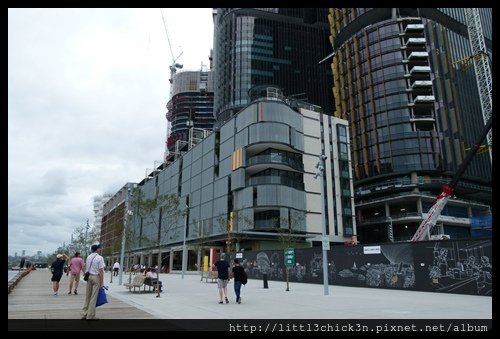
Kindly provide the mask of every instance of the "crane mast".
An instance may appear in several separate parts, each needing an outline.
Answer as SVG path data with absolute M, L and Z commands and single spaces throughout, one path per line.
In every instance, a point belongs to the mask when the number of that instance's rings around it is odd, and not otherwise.
M 183 53 L 182 51 L 177 57 L 174 57 L 174 55 L 172 47 L 167 28 L 166 20 L 162 9 L 160 9 L 164 26 L 165 31 L 170 51 L 172 59 L 172 65 L 168 67 L 170 68 L 171 74 L 169 81 L 171 83 L 173 83 L 173 77 L 176 73 L 177 69 L 181 69 L 184 65 L 177 63 L 176 62 Z
M 479 92 L 480 100 L 484 123 L 486 124 L 492 114 L 492 80 L 487 51 L 481 24 L 478 8 L 465 8 L 465 13 L 469 38 L 470 43 L 473 55 L 473 61 L 477 85 Z M 487 136 L 487 143 L 490 156 L 492 160 L 492 132 L 490 131 Z

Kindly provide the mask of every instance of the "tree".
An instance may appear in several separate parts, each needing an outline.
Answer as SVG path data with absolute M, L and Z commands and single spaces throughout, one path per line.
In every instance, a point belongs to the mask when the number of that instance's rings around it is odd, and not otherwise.
M 162 260 L 161 255 L 161 244 L 164 239 L 175 227 L 180 217 L 185 215 L 188 210 L 180 210 L 178 205 L 180 205 L 178 196 L 175 194 L 158 194 L 158 190 L 152 199 L 145 199 L 144 193 L 141 188 L 136 188 L 133 194 L 132 207 L 138 217 L 152 224 L 157 231 L 157 235 L 154 240 L 141 234 L 141 240 L 152 245 L 152 248 L 157 247 L 158 249 L 158 265 L 160 269 Z M 157 287 L 157 297 L 160 297 L 160 289 Z M 157 270 L 157 278 L 159 282 L 159 270 Z
M 242 210 L 236 210 L 228 215 L 220 214 L 216 219 L 218 223 L 219 230 L 223 233 L 227 233 L 228 237 L 226 241 L 227 247 L 227 253 L 229 256 L 233 248 L 236 252 L 236 246 L 232 246 L 233 243 L 241 242 L 243 239 L 248 238 L 246 234 L 241 232 L 237 232 L 243 225 L 247 225 L 247 226 L 252 224 L 252 220 L 244 214 Z
M 283 250 L 290 248 L 294 248 L 294 246 L 298 241 L 297 234 L 301 228 L 305 229 L 304 227 L 300 227 L 305 223 L 305 213 L 300 211 L 290 210 L 288 217 L 279 218 L 274 219 L 278 227 L 276 229 L 278 233 L 278 237 L 279 241 L 282 245 Z M 289 291 L 289 269 L 285 264 L 286 278 L 286 282 L 287 286 L 286 291 Z

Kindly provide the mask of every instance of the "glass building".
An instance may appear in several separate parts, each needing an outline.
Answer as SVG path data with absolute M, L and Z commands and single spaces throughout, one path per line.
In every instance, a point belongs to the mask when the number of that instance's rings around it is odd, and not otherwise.
M 332 58 L 333 90 L 335 101 L 334 115 L 349 120 L 354 180 L 358 234 L 362 243 L 410 240 L 434 201 L 443 184 L 449 183 L 465 157 L 468 149 L 473 146 L 484 126 L 474 68 L 457 61 L 472 54 L 467 32 L 464 8 L 345 8 L 329 10 L 331 41 L 335 54 Z M 476 156 L 457 185 L 455 194 L 444 209 L 434 230 L 435 234 L 447 234 L 453 237 L 468 237 L 474 234 L 471 229 L 475 219 L 489 217 L 491 230 L 491 160 L 486 152 Z M 483 8 L 480 12 L 486 44 L 492 50 L 491 9 Z
M 129 244 L 126 265 L 133 263 L 155 264 L 158 256 L 158 238 L 162 249 L 162 258 L 169 256 L 171 269 L 180 269 L 184 233 L 189 250 L 188 267 L 195 267 L 197 249 L 215 247 L 226 251 L 229 241 L 232 251 L 268 249 L 282 247 L 281 239 L 284 233 L 294 238 L 294 247 L 308 247 L 321 243 L 323 214 L 325 218 L 326 235 L 333 244 L 352 241 L 356 231 L 352 175 L 347 121 L 320 113 L 313 105 L 282 96 L 282 92 L 276 88 L 261 88 L 256 91 L 267 95 L 257 98 L 200 142 L 137 184 L 145 199 L 152 199 L 158 194 L 172 194 L 179 198 L 181 209 L 187 212 L 186 216 L 171 219 L 158 208 L 147 215 L 134 210 L 126 225 L 133 236 Z M 115 201 L 121 201 L 119 210 L 110 202 L 105 210 L 103 225 L 115 225 L 119 213 L 122 219 L 127 203 L 123 196 L 125 187 Z M 319 154 L 327 155 L 323 177 L 316 177 Z M 104 239 L 109 247 L 113 244 L 110 236 Z M 327 213 L 322 214 L 322 201 Z M 322 198 L 321 184 L 325 192 Z M 136 192 L 133 199 L 141 195 Z
M 214 8 L 214 59 L 215 87 L 214 112 L 218 122 L 223 122 L 251 102 L 248 91 L 255 86 L 271 84 L 282 88 L 287 96 L 291 96 L 320 106 L 329 113 L 332 107 L 331 82 L 331 72 L 327 64 L 318 65 L 319 61 L 327 55 L 331 49 L 328 38 L 327 9 L 281 8 Z

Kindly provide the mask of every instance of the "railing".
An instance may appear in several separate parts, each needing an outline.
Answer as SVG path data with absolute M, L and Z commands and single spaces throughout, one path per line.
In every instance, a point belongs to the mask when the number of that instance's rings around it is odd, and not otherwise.
M 273 155 L 266 154 L 264 155 L 259 155 L 249 158 L 247 162 L 247 166 L 265 163 L 278 163 L 288 165 L 292 168 L 300 171 L 304 171 L 303 163 L 292 158 L 288 157 L 284 155 L 276 155 L 278 154 Z

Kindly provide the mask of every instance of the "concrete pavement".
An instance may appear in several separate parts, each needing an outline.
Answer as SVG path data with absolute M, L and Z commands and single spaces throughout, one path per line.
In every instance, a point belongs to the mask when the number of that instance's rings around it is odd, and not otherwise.
M 160 274 L 160 279 L 163 283 L 164 291 L 158 299 L 155 293 L 132 293 L 122 285 L 118 285 L 118 277 L 114 277 L 111 284 L 111 273 L 107 272 L 105 278 L 105 284 L 108 288 L 109 303 L 98 308 L 97 317 L 104 319 L 276 319 L 492 319 L 492 297 L 467 295 L 366 288 L 348 287 L 329 285 L 329 295 L 324 295 L 323 284 L 290 283 L 290 290 L 286 291 L 286 282 L 269 281 L 269 288 L 263 288 L 263 282 L 259 280 L 249 279 L 247 285 L 242 287 L 242 304 L 235 303 L 234 287 L 232 281 L 228 285 L 229 304 L 220 305 L 217 284 L 200 281 L 200 275 L 185 274 L 183 279 L 179 273 Z M 38 269 L 24 277 L 8 297 L 9 311 L 9 319 L 79 319 L 79 311 L 83 305 L 85 282 L 81 281 L 78 295 L 66 295 L 68 282 L 65 275 L 61 283 L 60 295 L 56 299 L 51 291 L 50 272 Z M 128 282 L 128 275 L 124 275 L 122 283 Z
M 492 319 L 492 297 L 455 294 L 337 286 L 329 285 L 329 295 L 324 295 L 323 284 L 290 283 L 290 290 L 286 292 L 286 282 L 269 281 L 269 288 L 264 289 L 262 281 L 249 279 L 247 285 L 242 287 L 242 304 L 235 303 L 234 287 L 232 281 L 228 285 L 229 304 L 218 305 L 219 298 L 217 284 L 200 281 L 200 275 L 185 274 L 183 279 L 180 274 L 160 274 L 160 279 L 163 283 L 164 291 L 158 299 L 155 293 L 131 293 L 123 286 L 118 286 L 118 277 L 114 277 L 111 284 L 109 271 L 104 282 L 109 287 L 108 294 L 118 299 L 162 319 Z M 128 275 L 123 275 L 123 283 L 128 282 Z

